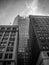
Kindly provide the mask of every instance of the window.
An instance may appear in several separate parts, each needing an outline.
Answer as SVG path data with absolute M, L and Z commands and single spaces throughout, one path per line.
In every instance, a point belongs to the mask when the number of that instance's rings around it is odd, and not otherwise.
M 6 46 L 6 42 L 2 42 L 1 41 L 0 46 Z
M 8 27 L 7 30 L 8 31 L 10 31 L 12 29 Z
M 15 36 L 16 34 L 16 32 L 11 32 L 11 36 Z
M 8 53 L 10 54 L 6 53 L 5 55 L 5 59 L 12 59 L 12 53 Z
M 8 38 L 3 38 L 2 40 L 3 42 L 8 40 Z
M 3 54 L 1 52 L 0 55 L 0 59 L 2 59 Z
M 13 47 L 7 47 L 7 52 L 12 52 L 13 51 Z
M 5 27 L 2 27 L 1 30 L 5 30 Z
M 5 48 L 6 47 L 0 47 L 0 52 L 4 52 Z
M 8 46 L 14 46 L 14 42 L 10 42 L 9 41 Z
M 15 38 L 11 38 L 8 40 L 12 41 L 15 41 Z
M 11 62 L 10 61 L 7 61 L 3 62 L 3 65 L 11 65 Z

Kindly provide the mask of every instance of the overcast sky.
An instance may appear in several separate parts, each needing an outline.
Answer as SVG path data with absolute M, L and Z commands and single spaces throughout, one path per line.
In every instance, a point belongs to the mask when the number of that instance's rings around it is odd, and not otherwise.
M 10 24 L 11 21 L 11 25 L 12 24 L 15 17 L 19 14 L 25 16 L 30 14 L 35 15 L 33 14 L 37 15 L 35 14 L 41 14 L 39 15 L 43 14 L 47 14 L 45 15 L 49 14 L 49 0 L 0 0 L 0 24 Z

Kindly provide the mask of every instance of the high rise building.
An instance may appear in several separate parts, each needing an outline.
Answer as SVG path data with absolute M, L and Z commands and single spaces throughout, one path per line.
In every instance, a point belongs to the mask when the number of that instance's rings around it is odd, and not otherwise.
M 31 16 L 30 14 L 29 19 L 30 17 L 29 30 L 29 42 L 30 40 L 29 44 L 31 44 L 28 46 L 31 46 L 32 54 L 32 59 L 33 65 L 36 65 L 37 60 L 41 51 L 49 51 L 49 16 Z
M 19 42 L 19 27 L 14 25 L 9 26 L 11 25 L 0 25 L 0 65 L 17 65 L 17 55 Z
M 28 45 L 29 33 L 28 35 L 29 31 L 29 17 L 27 17 L 25 18 L 18 15 L 15 19 L 13 25 L 17 25 L 16 22 L 18 23 L 19 27 L 19 46 L 18 55 L 19 59 L 18 64 L 20 62 L 21 65 L 25 65 L 23 64 L 27 65 L 28 63 Z
M 27 48 L 27 41 L 29 38 L 28 31 L 29 33 L 29 18 L 28 17 L 26 18 L 22 17 L 18 15 L 15 19 L 13 25 L 17 25 L 17 21 L 18 22 L 19 28 L 19 51 L 23 50 L 21 51 L 23 51 L 26 46 Z

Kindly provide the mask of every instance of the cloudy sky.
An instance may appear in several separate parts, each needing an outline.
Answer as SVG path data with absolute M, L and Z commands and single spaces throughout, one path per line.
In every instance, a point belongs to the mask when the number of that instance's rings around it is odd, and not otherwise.
M 46 15 L 48 15 L 49 13 L 49 0 L 0 0 L 0 24 L 10 24 L 11 23 L 12 24 L 15 17 L 19 14 L 22 16 L 26 16 L 30 14 L 35 15 L 43 15 L 41 14 Z

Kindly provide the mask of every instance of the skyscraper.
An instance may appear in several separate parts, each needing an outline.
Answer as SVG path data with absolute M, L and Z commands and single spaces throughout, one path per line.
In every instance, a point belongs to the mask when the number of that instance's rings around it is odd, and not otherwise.
M 20 60 L 20 64 L 23 65 L 23 64 L 27 65 L 28 61 L 28 45 L 29 33 L 28 35 L 29 31 L 29 17 L 27 17 L 25 18 L 18 15 L 15 19 L 13 25 L 17 25 L 16 22 L 18 22 L 19 30 L 19 46 L 18 55 L 19 59 L 18 64 Z
M 13 25 L 17 25 L 18 22 L 19 30 L 19 50 L 22 50 L 22 52 L 24 48 L 27 47 L 27 40 L 29 37 L 28 33 L 29 31 L 29 18 L 28 17 L 26 18 L 22 17 L 18 15 L 15 19 Z
M 37 61 L 39 55 L 41 51 L 48 51 L 49 49 L 49 16 L 29 16 L 30 20 L 29 27 L 29 38 L 32 51 L 32 56 L 33 64 L 35 65 Z

